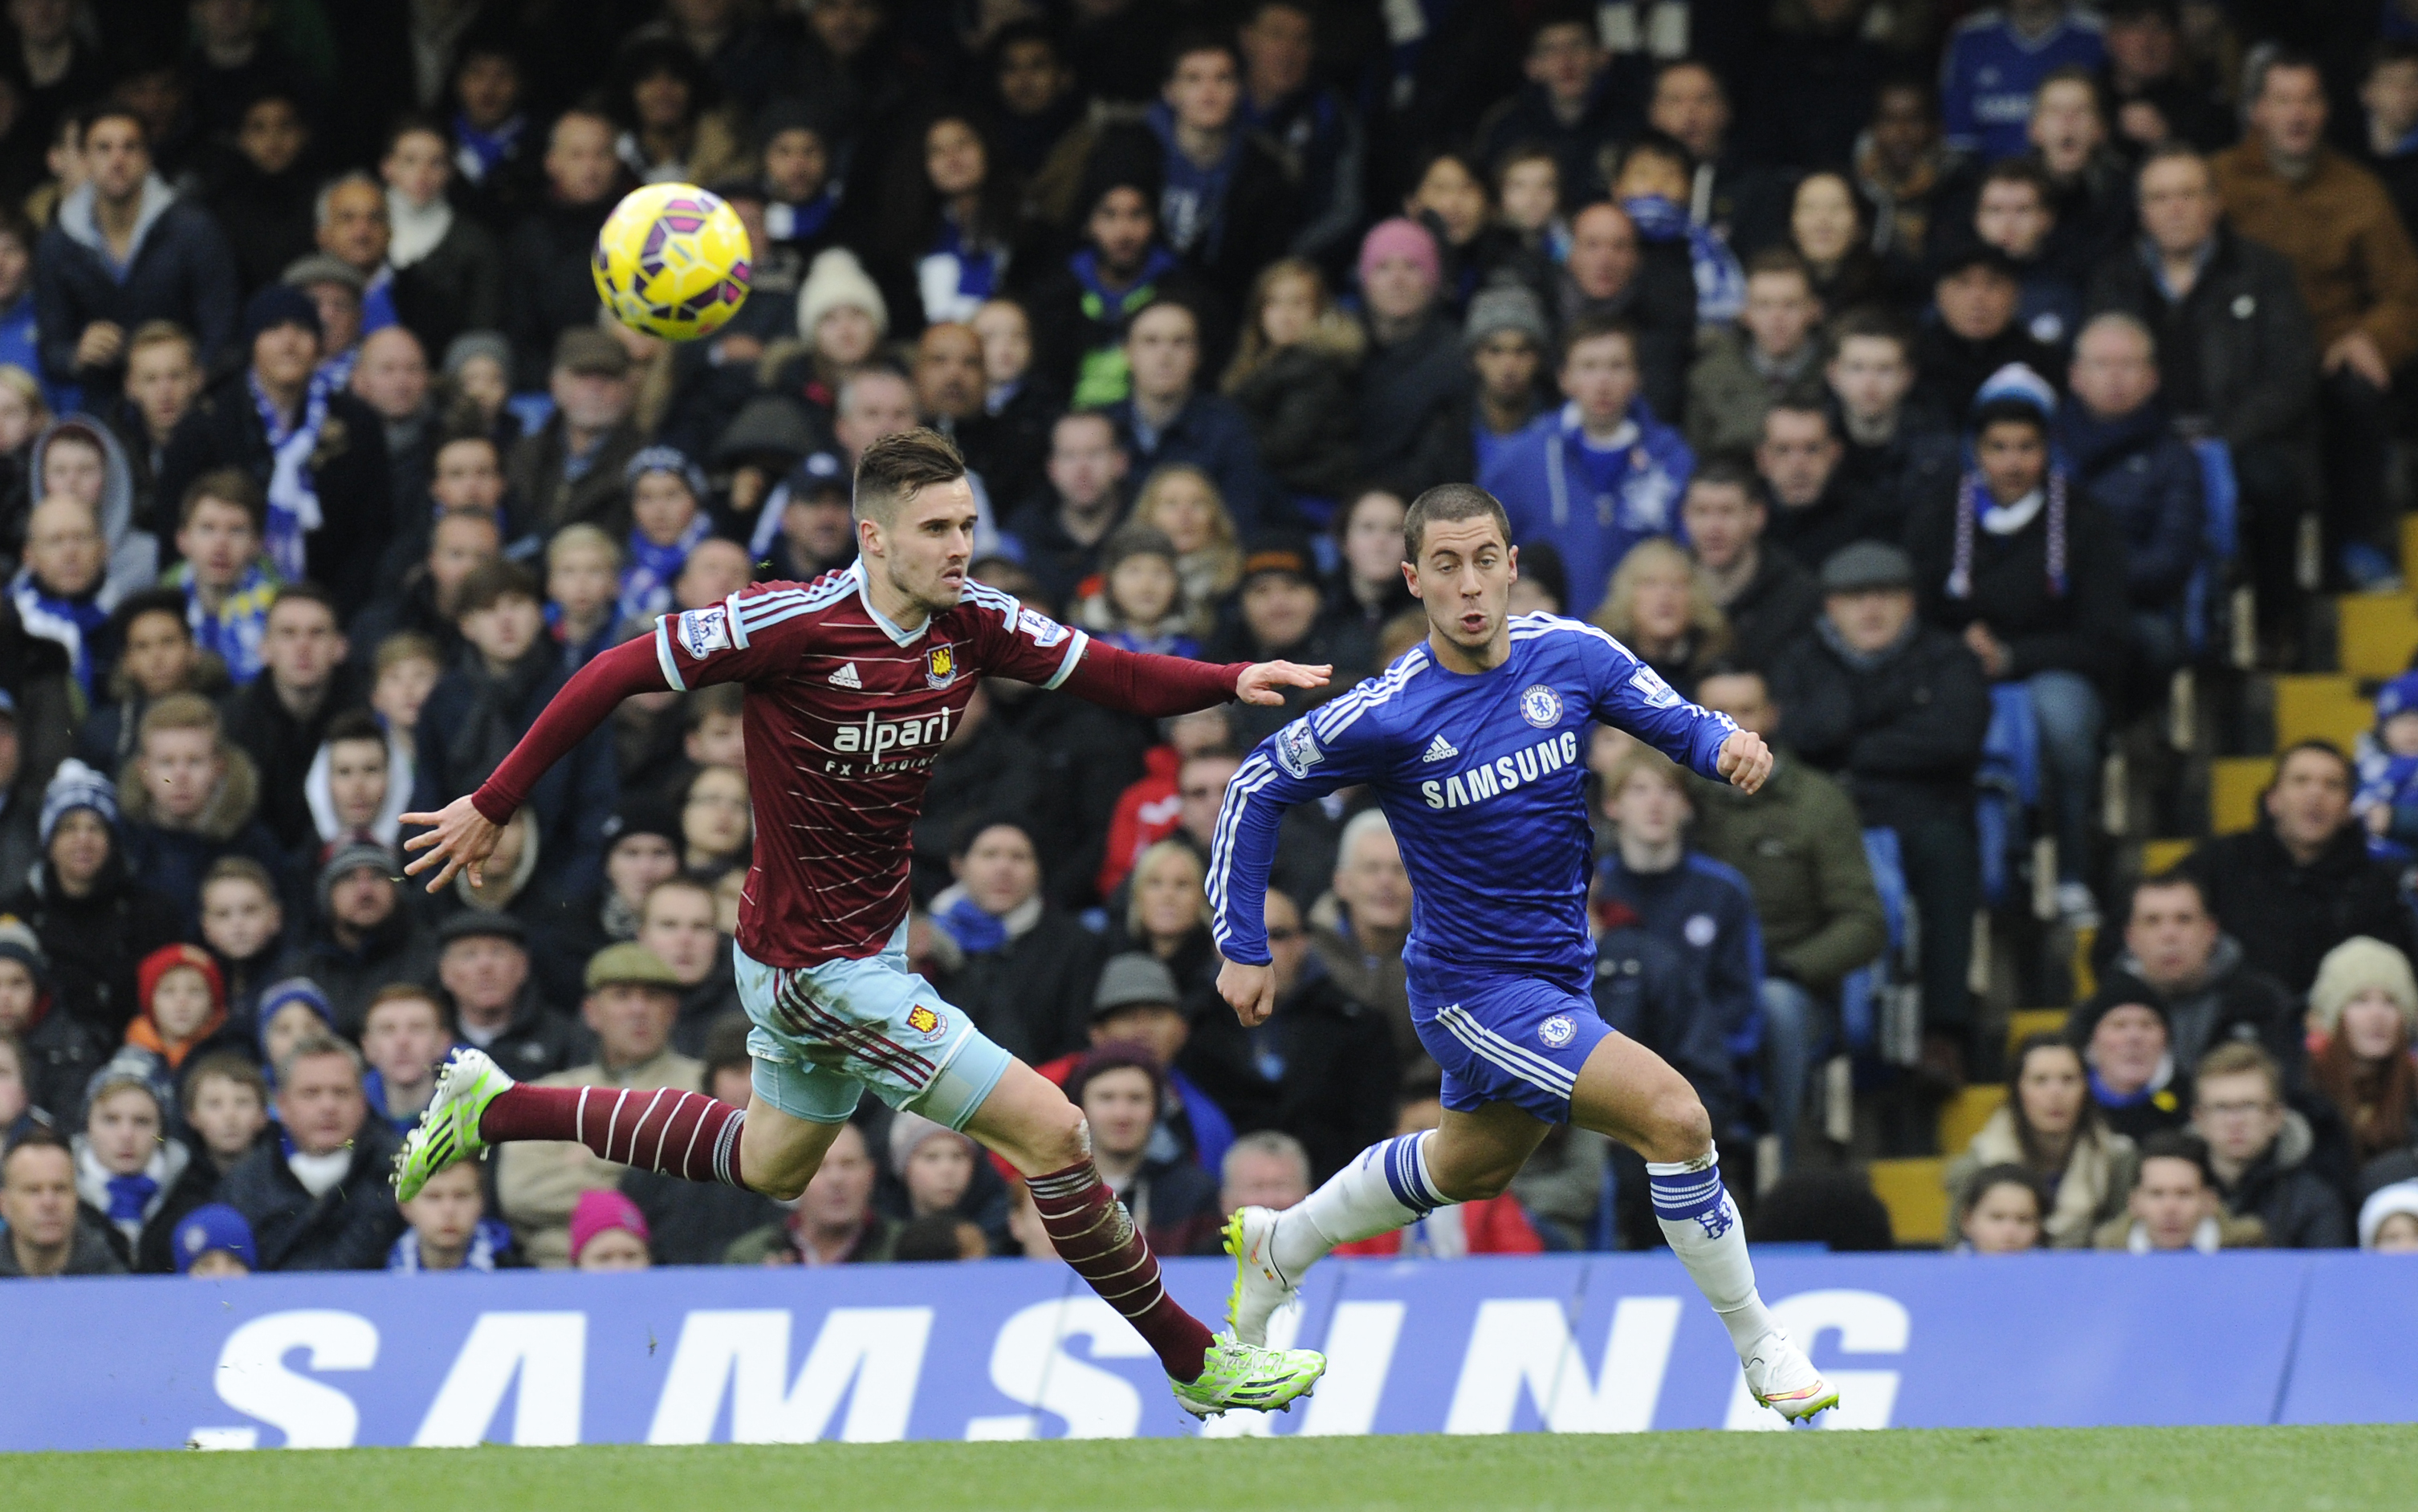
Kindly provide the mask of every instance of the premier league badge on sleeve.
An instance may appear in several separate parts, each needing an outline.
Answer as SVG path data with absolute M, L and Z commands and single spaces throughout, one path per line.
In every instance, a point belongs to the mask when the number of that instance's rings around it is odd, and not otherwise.
M 1530 686 L 1520 697 L 1520 710 L 1523 718 L 1534 726 L 1539 728 L 1553 728 L 1560 724 L 1563 714 L 1563 702 L 1557 692 L 1548 685 L 1540 683 Z
M 692 659 L 701 660 L 711 652 L 728 648 L 731 644 L 727 607 L 717 604 L 706 608 L 682 612 L 678 618 L 678 635 L 681 645 Z
M 931 649 L 926 656 L 926 677 L 928 685 L 935 689 L 945 689 L 953 684 L 957 671 L 955 661 L 953 646 L 944 644 Z
M 1641 662 L 1631 675 L 1629 680 L 1649 707 L 1661 709 L 1676 708 L 1681 701 L 1679 694 L 1654 669 Z
M 1305 779 L 1309 768 L 1324 759 L 1311 728 L 1306 717 L 1285 726 L 1277 733 L 1274 741 L 1274 753 L 1278 763 L 1296 779 Z

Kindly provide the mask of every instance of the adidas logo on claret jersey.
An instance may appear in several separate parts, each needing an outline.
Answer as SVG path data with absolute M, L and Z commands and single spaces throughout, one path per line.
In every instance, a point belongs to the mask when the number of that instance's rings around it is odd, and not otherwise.
M 849 661 L 829 675 L 828 680 L 834 686 L 851 689 L 862 689 L 863 684 L 861 677 L 853 663 Z

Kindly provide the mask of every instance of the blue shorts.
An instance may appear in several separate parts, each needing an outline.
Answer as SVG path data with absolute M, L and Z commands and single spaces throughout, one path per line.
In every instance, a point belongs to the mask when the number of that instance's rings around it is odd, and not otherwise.
M 1006 1072 L 1013 1057 L 990 1041 L 907 964 L 903 921 L 883 952 L 870 958 L 833 960 L 805 970 L 765 966 L 733 944 L 739 999 L 754 1027 L 748 1036 L 753 1090 L 761 1099 L 790 1117 L 829 1124 L 848 1121 L 868 1088 L 891 1107 L 910 1110 L 960 1130 Z
M 1491 1102 L 1509 1102 L 1549 1123 L 1567 1123 L 1577 1074 L 1599 1042 L 1616 1032 L 1600 1018 L 1590 995 L 1533 973 L 1456 968 L 1447 972 L 1411 969 L 1407 981 L 1410 1013 L 1422 1044 L 1443 1070 L 1441 1100 L 1445 1108 L 1466 1112 Z

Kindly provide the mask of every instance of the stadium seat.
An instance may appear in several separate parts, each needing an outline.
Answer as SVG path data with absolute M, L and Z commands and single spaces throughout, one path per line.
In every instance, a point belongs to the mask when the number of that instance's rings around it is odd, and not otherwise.
M 1937 1122 L 1938 1147 L 1946 1156 L 1951 1157 L 1965 1151 L 1973 1137 L 2004 1102 L 2006 1089 L 2001 1085 L 1972 1085 L 1965 1088 L 1942 1106 Z
M 2219 757 L 2211 763 L 2210 826 L 2212 834 L 2221 835 L 2242 832 L 2257 827 L 2261 796 L 2273 778 L 2275 759 L 2272 756 Z
M 1863 831 L 1864 848 L 1884 913 L 1888 946 L 1881 958 L 1846 975 L 1841 983 L 1841 1039 L 1846 1051 L 1859 1054 L 1871 1051 L 1877 1042 L 1880 1004 L 1892 977 L 1892 965 L 1902 957 L 1906 935 L 1907 897 L 1898 838 L 1893 829 L 1873 828 Z
M 1991 687 L 1993 712 L 1977 775 L 1976 822 L 1979 832 L 1983 901 L 1987 907 L 1999 908 L 2008 901 L 2013 860 L 2030 848 L 2029 818 L 2041 801 L 2042 767 L 2037 724 L 2028 691 L 2022 682 L 2004 682 Z
M 2141 845 L 2140 868 L 2143 876 L 2156 876 L 2169 870 L 2188 857 L 2198 843 L 2194 839 L 2162 838 L 2146 841 Z
M 2219 614 L 2233 609 L 2226 588 L 2238 550 L 2238 485 L 2227 443 L 2210 436 L 2192 443 L 2202 476 L 2204 512 L 2202 560 L 2186 583 L 2183 623 L 2188 645 L 2196 660 L 2204 655 L 2218 639 Z
M 1872 1187 L 1890 1213 L 1893 1237 L 1901 1247 L 1936 1247 L 1942 1243 L 1948 1228 L 1949 1206 L 1944 1184 L 1945 1159 L 1936 1157 L 1874 1160 L 1867 1168 Z
M 2345 595 L 2336 599 L 2338 633 L 2338 664 L 2344 673 L 2355 678 L 2379 680 L 2395 677 L 2410 667 L 2414 654 L 2418 654 L 2418 594 Z
M 2022 1041 L 2036 1033 L 2062 1033 L 2069 1016 L 2069 1010 L 2062 1008 L 2017 1009 L 2009 1015 L 2007 1046 L 2010 1057 Z
M 2325 740 L 2348 751 L 2374 721 L 2372 703 L 2361 695 L 2356 678 L 2343 674 L 2302 674 L 2273 678 L 2275 741 L 2278 750 L 2304 740 Z

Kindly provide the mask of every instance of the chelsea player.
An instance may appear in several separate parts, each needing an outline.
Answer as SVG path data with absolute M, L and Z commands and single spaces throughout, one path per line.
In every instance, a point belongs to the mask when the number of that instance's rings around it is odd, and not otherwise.
M 1422 494 L 1405 517 L 1406 582 L 1426 610 L 1430 634 L 1378 676 L 1278 730 L 1250 755 L 1229 787 L 1215 835 L 1209 888 L 1223 966 L 1217 986 L 1247 1028 L 1266 1022 L 1275 1001 L 1262 909 L 1278 822 L 1285 808 L 1354 784 L 1371 786 L 1390 821 L 1414 887 L 1413 926 L 1404 951 L 1411 1011 L 1422 1043 L 1444 1069 L 1440 1127 L 1376 1144 L 1293 1209 L 1240 1208 L 1224 1230 L 1238 1270 L 1229 1315 L 1238 1339 L 1262 1344 L 1270 1314 L 1293 1296 L 1307 1267 L 1338 1245 L 1406 1226 L 1440 1205 L 1498 1196 L 1554 1123 L 1568 1122 L 1617 1138 L 1645 1157 L 1659 1226 L 1730 1332 L 1755 1397 L 1791 1420 L 1808 1419 L 1840 1400 L 1759 1299 L 1737 1209 L 1722 1184 L 1708 1117 L 1689 1083 L 1656 1054 L 1605 1026 L 1589 998 L 1592 956 L 1584 909 L 1593 846 L 1583 796 L 1587 725 L 1598 720 L 1631 733 L 1698 772 L 1754 792 L 1771 772 L 1772 755 L 1757 735 L 1689 702 L 1608 634 L 1573 619 L 1507 613 L 1518 556 L 1502 505 L 1477 486 L 1448 483 Z

